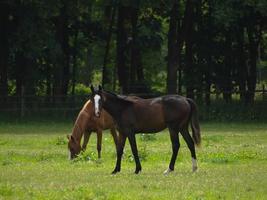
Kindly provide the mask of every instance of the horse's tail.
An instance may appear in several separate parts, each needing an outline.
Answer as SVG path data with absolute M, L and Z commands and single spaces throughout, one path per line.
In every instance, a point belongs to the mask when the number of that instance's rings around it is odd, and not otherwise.
M 201 140 L 200 127 L 198 118 L 197 107 L 196 103 L 191 99 L 189 98 L 187 98 L 187 100 L 189 103 L 191 107 L 191 126 L 193 139 L 195 144 L 198 146 L 201 144 Z

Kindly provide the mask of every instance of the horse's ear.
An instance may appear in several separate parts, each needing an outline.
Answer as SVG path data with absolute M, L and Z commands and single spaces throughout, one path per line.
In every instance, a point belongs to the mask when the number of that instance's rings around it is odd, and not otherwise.
M 100 91 L 102 91 L 102 86 L 100 84 L 98 87 L 99 92 Z
M 69 136 L 69 140 L 70 140 L 75 143 L 76 143 L 76 142 L 75 138 L 71 135 Z
M 95 92 L 93 85 L 91 85 L 90 88 L 92 93 L 94 94 Z

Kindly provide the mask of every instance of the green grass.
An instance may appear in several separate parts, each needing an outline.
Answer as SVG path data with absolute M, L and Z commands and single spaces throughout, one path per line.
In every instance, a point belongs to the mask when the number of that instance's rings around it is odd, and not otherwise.
M 115 161 L 115 148 L 109 133 L 105 132 L 103 139 L 102 160 L 96 160 L 96 136 L 92 134 L 86 154 L 72 162 L 67 160 L 67 141 L 66 136 L 71 130 L 71 123 L 45 123 L 14 123 L 0 124 L 0 199 L 136 199 L 267 199 L 267 124 L 255 123 L 246 124 L 222 123 L 208 123 L 202 124 L 202 136 L 203 140 L 201 148 L 197 148 L 199 169 L 196 174 L 191 172 L 191 160 L 189 152 L 183 140 L 180 136 L 181 146 L 176 164 L 175 171 L 167 176 L 163 176 L 163 171 L 167 168 L 171 154 L 171 145 L 167 131 L 149 136 L 136 136 L 143 169 L 141 174 L 137 175 L 133 174 L 135 167 L 128 142 L 127 142 L 123 160 L 121 173 L 114 176 L 110 174 L 114 167 Z

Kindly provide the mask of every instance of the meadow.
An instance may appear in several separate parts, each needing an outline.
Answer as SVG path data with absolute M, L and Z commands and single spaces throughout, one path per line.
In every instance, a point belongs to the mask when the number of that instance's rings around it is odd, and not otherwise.
M 116 159 L 115 149 L 110 133 L 105 131 L 103 138 L 102 158 L 98 161 L 96 147 L 96 134 L 92 135 L 86 152 L 73 161 L 68 161 L 67 142 L 66 136 L 71 130 L 73 123 L 37 122 L 23 123 L 0 123 L 0 199 L 137 199 L 267 199 L 267 124 L 261 123 L 214 123 L 201 123 L 202 139 L 202 146 L 196 150 L 199 168 L 196 173 L 192 174 L 190 152 L 181 136 L 181 146 L 176 163 L 175 171 L 167 176 L 162 175 L 164 171 L 168 166 L 171 155 L 171 145 L 167 130 L 155 135 L 138 135 L 137 140 L 142 166 L 142 172 L 138 175 L 134 174 L 135 164 L 127 141 L 122 164 L 122 171 L 116 175 L 111 175 Z

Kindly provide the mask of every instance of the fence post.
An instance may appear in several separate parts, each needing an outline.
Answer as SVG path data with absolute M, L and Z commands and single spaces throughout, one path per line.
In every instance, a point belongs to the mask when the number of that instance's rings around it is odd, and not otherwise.
M 267 99 L 267 95 L 265 91 L 265 84 L 263 84 L 262 87 L 262 94 L 263 98 L 261 99 L 266 100 Z
M 22 86 L 21 89 L 21 97 L 20 112 L 20 116 L 22 119 L 25 115 L 25 108 L 24 93 L 24 86 Z

